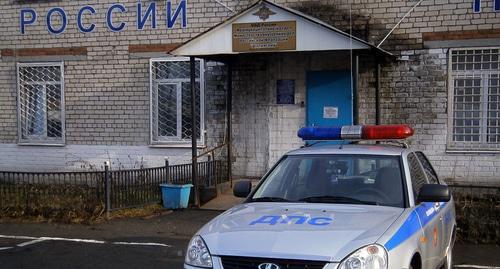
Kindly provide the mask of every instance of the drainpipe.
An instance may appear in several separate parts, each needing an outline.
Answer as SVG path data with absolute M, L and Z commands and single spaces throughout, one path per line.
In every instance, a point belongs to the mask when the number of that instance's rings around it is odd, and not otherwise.
M 198 176 L 197 169 L 197 134 L 196 121 L 197 123 L 196 114 L 196 89 L 195 58 L 191 56 L 190 59 L 190 75 L 191 97 L 191 119 L 192 153 L 192 179 L 194 187 L 194 202 L 196 207 L 200 207 L 199 196 Z
M 380 124 L 380 72 L 380 64 L 379 57 L 375 55 L 375 124 L 378 125 Z
M 230 181 L 230 187 L 233 187 L 231 163 L 232 155 L 231 156 L 232 137 L 232 127 L 231 123 L 232 107 L 232 63 L 230 60 L 227 64 L 227 102 L 226 106 L 227 136 L 227 168 L 228 178 Z
M 353 69 L 353 120 L 353 124 L 356 125 L 359 123 L 359 119 L 358 98 L 358 92 L 359 62 L 359 57 L 357 53 L 354 58 Z

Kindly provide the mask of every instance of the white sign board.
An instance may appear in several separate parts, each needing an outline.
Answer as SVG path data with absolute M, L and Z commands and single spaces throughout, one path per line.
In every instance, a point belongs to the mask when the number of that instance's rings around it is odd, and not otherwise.
M 323 110 L 323 118 L 328 119 L 337 119 L 338 117 L 338 107 L 335 107 L 325 106 Z

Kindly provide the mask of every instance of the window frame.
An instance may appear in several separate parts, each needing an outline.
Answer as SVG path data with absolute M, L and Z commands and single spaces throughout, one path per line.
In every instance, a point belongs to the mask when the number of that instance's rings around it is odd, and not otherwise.
M 159 127 L 154 125 L 153 116 L 155 118 L 153 100 L 154 102 L 153 93 L 155 89 L 155 83 L 153 77 L 153 62 L 189 62 L 191 57 L 160 57 L 158 58 L 150 58 L 149 65 L 149 80 L 150 88 L 149 92 L 150 102 L 150 146 L 165 147 L 191 147 L 191 137 L 189 140 L 175 139 L 165 137 L 165 139 L 157 140 L 154 139 L 154 134 L 153 129 Z M 200 118 L 199 120 L 200 124 L 200 137 L 197 141 L 197 147 L 205 147 L 205 70 L 205 63 L 203 59 L 196 58 L 195 61 L 200 63 L 200 76 L 195 80 L 199 81 L 200 89 L 200 105 L 199 110 Z M 181 89 L 185 79 L 168 79 L 160 83 L 166 85 L 175 83 L 177 88 L 181 83 Z M 179 114 L 180 112 L 182 117 L 182 100 L 178 101 L 178 97 L 182 98 L 182 93 L 177 92 L 177 97 L 176 104 L 180 102 L 181 106 L 177 105 L 177 124 L 179 124 Z M 182 126 L 178 126 L 177 131 L 181 130 L 181 137 L 182 135 Z M 158 117 L 158 112 L 156 112 L 156 117 Z M 155 108 L 158 108 L 157 103 Z M 190 82 L 188 78 L 188 82 Z M 179 137 L 178 133 L 177 137 Z
M 488 89 L 488 82 L 484 85 L 483 80 L 488 80 L 488 78 L 484 78 L 485 75 L 496 74 L 500 74 L 500 72 L 477 70 L 465 70 L 453 71 L 452 65 L 453 51 L 485 50 L 500 49 L 500 47 L 494 46 L 489 47 L 472 47 L 452 48 L 448 49 L 447 61 L 448 65 L 447 69 L 448 73 L 447 83 L 448 81 L 448 99 L 447 112 L 448 116 L 447 125 L 446 152 L 451 153 L 500 153 L 500 143 L 489 143 L 486 141 L 482 141 L 483 137 L 488 135 L 480 133 L 480 142 L 468 141 L 453 141 L 454 131 L 454 108 L 455 104 L 454 99 L 455 95 L 454 80 L 456 78 L 481 78 L 481 96 L 484 96 L 485 92 L 487 93 Z M 482 115 L 480 129 L 487 129 L 487 115 Z M 480 102 L 484 105 L 488 105 L 488 101 L 483 98 Z M 488 110 L 481 109 L 482 112 Z
M 17 62 L 16 65 L 17 94 L 16 106 L 17 104 L 18 145 L 33 145 L 56 146 L 65 146 L 66 142 L 65 107 L 65 92 L 64 61 L 56 61 L 54 62 Z M 44 139 L 35 140 L 29 139 L 23 139 L 22 130 L 21 113 L 22 115 L 21 106 L 21 92 L 20 69 L 24 67 L 45 67 L 48 66 L 55 66 L 59 67 L 61 71 L 60 84 L 61 89 L 60 98 L 60 104 L 61 108 L 60 112 L 61 116 L 61 138 L 55 139 L 50 139 L 46 134 Z M 45 81 L 44 86 L 46 92 L 46 84 L 57 84 L 55 83 L 46 83 Z M 45 119 L 45 129 L 47 129 L 47 123 Z

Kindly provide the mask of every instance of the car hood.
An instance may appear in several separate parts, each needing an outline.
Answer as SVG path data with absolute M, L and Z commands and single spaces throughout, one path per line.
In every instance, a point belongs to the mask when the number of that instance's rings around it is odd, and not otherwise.
M 199 235 L 204 239 L 211 254 L 217 256 L 237 256 L 311 260 L 335 262 L 341 261 L 344 257 L 360 247 L 375 242 L 402 213 L 404 209 L 400 208 L 366 205 L 326 204 L 300 203 L 274 203 L 261 202 L 257 203 L 247 203 L 236 206 L 225 212 L 208 223 L 199 231 Z

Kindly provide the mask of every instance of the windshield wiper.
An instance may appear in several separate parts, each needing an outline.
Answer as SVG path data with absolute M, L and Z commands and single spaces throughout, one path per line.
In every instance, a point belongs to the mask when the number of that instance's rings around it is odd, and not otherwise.
M 291 201 L 284 198 L 276 197 L 260 197 L 258 198 L 254 198 L 250 201 L 255 202 L 289 202 Z
M 374 205 L 378 205 L 378 203 L 373 201 L 365 201 L 349 197 L 341 196 L 310 196 L 312 197 L 307 197 L 297 200 L 300 202 L 321 203 L 346 203 L 363 204 Z

